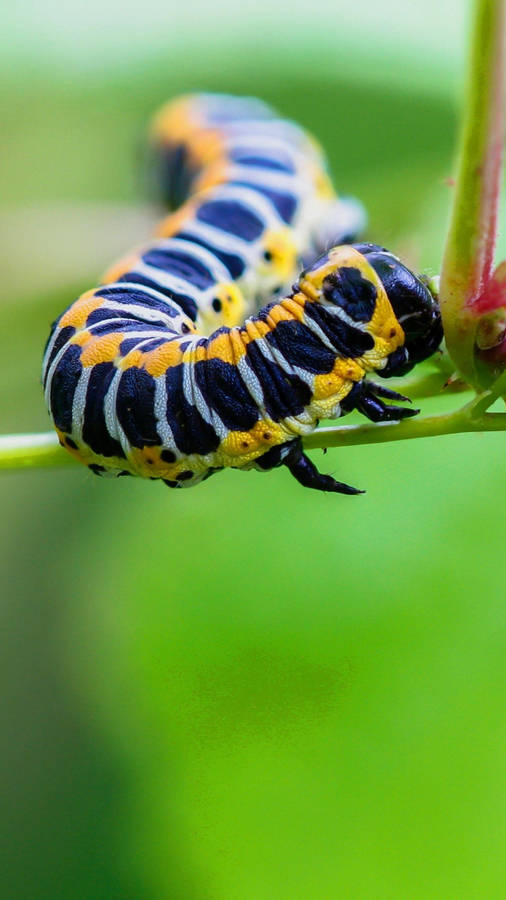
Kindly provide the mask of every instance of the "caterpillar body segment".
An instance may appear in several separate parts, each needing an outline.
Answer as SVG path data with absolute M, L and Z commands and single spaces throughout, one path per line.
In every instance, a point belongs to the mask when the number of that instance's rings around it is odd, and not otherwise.
M 341 204 L 329 185 L 318 146 L 301 128 L 276 118 L 269 108 L 257 101 L 205 95 L 180 99 L 163 110 L 153 125 L 153 139 L 167 175 L 167 201 L 183 204 L 163 222 L 155 239 L 111 268 L 101 285 L 78 298 L 55 323 L 44 355 L 43 374 L 46 401 L 62 445 L 98 475 L 134 475 L 163 480 L 169 487 L 190 487 L 225 467 L 266 470 L 284 464 L 305 487 L 355 494 L 357 490 L 319 473 L 302 451 L 301 436 L 311 432 L 322 418 L 337 418 L 355 407 L 374 421 L 400 419 L 417 411 L 385 404 L 384 399 L 404 399 L 368 379 L 375 372 L 385 376 L 403 373 L 437 349 L 442 336 L 438 306 L 425 284 L 385 250 L 372 244 L 336 245 L 307 265 L 291 288 L 299 258 L 309 258 Z M 340 207 L 343 229 L 349 228 L 351 203 Z M 267 296 L 272 302 L 258 309 Z

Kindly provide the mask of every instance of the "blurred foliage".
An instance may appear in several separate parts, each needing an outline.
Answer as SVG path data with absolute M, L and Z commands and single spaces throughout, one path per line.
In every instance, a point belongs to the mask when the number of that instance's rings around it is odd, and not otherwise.
M 314 453 L 321 467 L 369 491 L 364 497 L 343 498 L 303 491 L 284 470 L 267 475 L 225 472 L 193 491 L 169 492 L 160 484 L 123 479 L 109 483 L 82 469 L 13 474 L 1 480 L 3 722 L 1 726 L 3 895 L 7 898 L 242 900 L 350 897 L 354 900 L 472 900 L 501 896 L 504 823 L 504 593 L 503 534 L 505 492 L 503 435 L 482 434 Z M 287 54 L 258 72 L 252 63 L 232 67 L 210 57 L 187 63 L 159 62 L 102 83 L 11 82 L 2 95 L 8 118 L 2 188 L 6 205 L 142 203 L 142 133 L 150 113 L 171 93 L 198 88 L 256 93 L 312 129 L 328 150 L 339 190 L 362 197 L 371 212 L 370 235 L 432 273 L 439 270 L 456 115 L 445 94 L 412 92 L 400 67 L 397 90 L 346 80 L 316 78 Z M 41 354 L 51 319 L 97 276 L 93 266 L 86 281 L 17 297 L 12 289 L 3 303 L 0 399 L 2 432 L 48 429 L 38 378 Z M 32 266 L 33 235 L 19 246 L 18 279 Z M 427 401 L 424 411 L 454 406 L 452 398 Z M 97 236 L 90 230 L 83 252 L 89 256 Z M 44 253 L 36 258 L 43 279 Z

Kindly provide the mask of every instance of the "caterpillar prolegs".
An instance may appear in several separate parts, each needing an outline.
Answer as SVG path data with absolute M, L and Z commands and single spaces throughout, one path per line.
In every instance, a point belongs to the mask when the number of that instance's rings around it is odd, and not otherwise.
M 313 430 L 322 418 L 336 418 L 355 408 L 374 421 L 398 420 L 417 411 L 385 404 L 384 399 L 406 399 L 368 379 L 375 370 L 383 377 L 403 374 L 435 351 L 443 337 L 438 306 L 428 287 L 389 252 L 373 244 L 348 244 L 363 224 L 362 206 L 353 200 L 338 200 L 330 183 L 323 154 L 315 140 L 297 125 L 281 119 L 261 101 L 218 95 L 185 96 L 165 106 L 153 121 L 151 140 L 164 199 L 176 209 L 163 220 L 154 239 L 110 268 L 100 285 L 79 297 L 54 324 L 44 355 L 43 379 L 47 404 L 62 446 L 97 474 L 134 475 L 162 480 L 170 487 L 190 487 L 225 467 L 266 470 L 285 464 L 301 484 L 329 492 L 358 493 L 354 489 L 318 472 L 302 451 L 301 437 Z

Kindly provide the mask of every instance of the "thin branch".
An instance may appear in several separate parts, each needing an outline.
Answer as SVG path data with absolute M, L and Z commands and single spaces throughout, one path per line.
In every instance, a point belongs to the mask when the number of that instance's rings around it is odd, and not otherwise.
M 54 432 L 44 433 L 0 436 L 0 470 L 11 470 L 31 468 L 43 468 L 64 466 L 78 462 L 70 454 L 63 450 L 59 443 L 57 436 Z
M 506 413 L 490 413 L 474 419 L 469 416 L 460 416 L 458 412 L 440 415 L 430 416 L 399 423 L 385 423 L 366 425 L 353 425 L 334 428 L 321 428 L 304 438 L 304 448 L 311 449 L 388 442 L 469 432 L 506 431 Z
M 475 398 L 459 410 L 444 414 L 424 417 L 399 423 L 385 423 L 319 428 L 303 439 L 304 447 L 310 449 L 369 444 L 461 433 L 506 431 L 506 413 L 490 413 L 484 412 L 497 398 L 505 384 L 501 384 Z M 16 435 L 0 437 L 0 471 L 10 471 L 31 468 L 47 468 L 78 464 L 77 460 L 61 448 L 56 435 L 52 433 L 27 435 Z

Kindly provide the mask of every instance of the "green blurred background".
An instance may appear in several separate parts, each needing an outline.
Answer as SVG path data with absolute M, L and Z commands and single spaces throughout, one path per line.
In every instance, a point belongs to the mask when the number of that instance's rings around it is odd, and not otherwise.
M 285 470 L 266 475 L 225 472 L 193 491 L 169 492 L 154 482 L 100 481 L 82 468 L 7 474 L 0 480 L 2 720 L 0 724 L 2 898 L 97 900 L 335 900 L 479 900 L 504 897 L 504 552 L 505 460 L 502 434 L 478 434 L 314 453 L 321 468 L 368 491 L 357 499 L 302 490 Z M 157 212 L 148 206 L 142 169 L 144 129 L 153 110 L 170 95 L 193 88 L 257 94 L 313 130 L 328 150 L 337 187 L 362 198 L 370 211 L 370 235 L 427 272 L 438 272 L 449 201 L 459 88 L 464 62 L 466 5 L 455 2 L 330 2 L 298 9 L 288 5 L 187 2 L 183 8 L 148 0 L 133 11 L 115 0 L 68 5 L 30 1 L 5 12 L 0 66 L 4 115 L 0 259 L 3 273 L 0 398 L 1 433 L 49 429 L 39 383 L 40 358 L 50 322 L 114 257 L 148 234 Z M 447 409 L 460 398 L 423 401 L 423 411 Z

